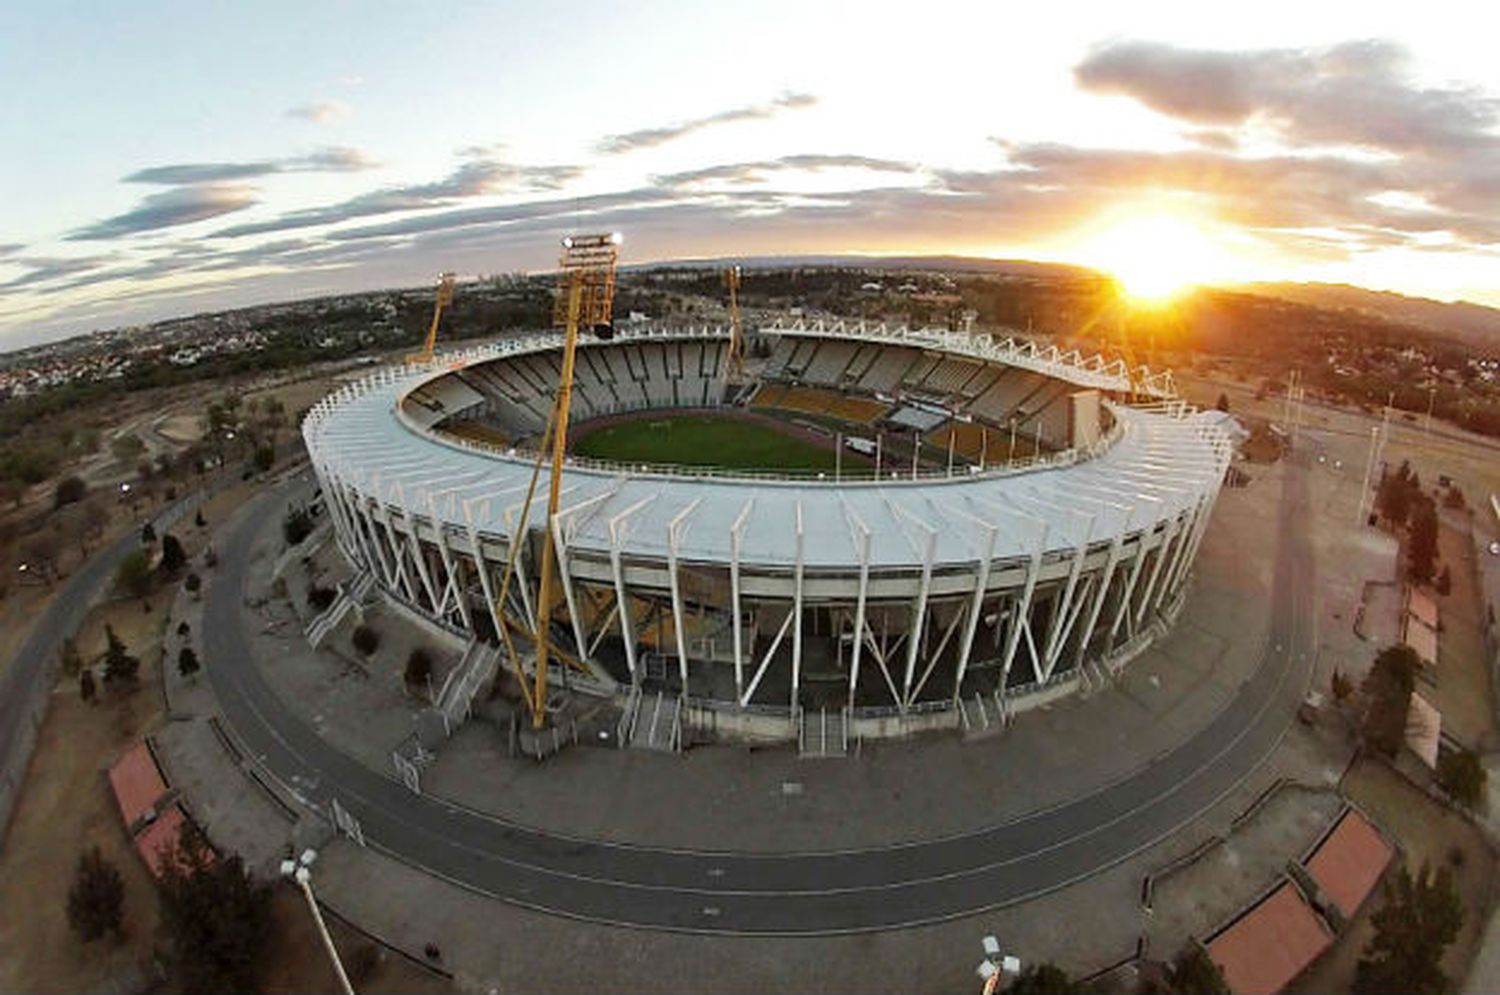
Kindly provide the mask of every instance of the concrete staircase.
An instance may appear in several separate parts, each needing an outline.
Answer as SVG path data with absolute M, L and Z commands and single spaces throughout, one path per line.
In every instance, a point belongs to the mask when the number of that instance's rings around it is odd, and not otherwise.
M 449 674 L 438 694 L 434 708 L 442 717 L 449 734 L 465 722 L 472 711 L 473 703 L 479 692 L 493 679 L 499 664 L 499 648 L 479 640 L 471 640 L 460 662 Z
M 837 710 L 820 709 L 812 710 L 799 709 L 798 736 L 799 756 L 806 758 L 825 758 L 846 757 L 849 753 L 850 710 L 845 707 Z
M 1003 732 L 1009 722 L 1010 717 L 1001 692 L 997 688 L 987 696 L 977 691 L 968 698 L 960 697 L 957 701 L 960 717 L 960 726 L 963 738 L 969 740 L 986 738 Z
M 646 749 L 670 752 L 680 752 L 682 747 L 682 698 L 678 695 L 659 690 L 653 695 L 644 694 L 635 686 L 630 695 L 618 731 L 620 745 L 634 749 Z

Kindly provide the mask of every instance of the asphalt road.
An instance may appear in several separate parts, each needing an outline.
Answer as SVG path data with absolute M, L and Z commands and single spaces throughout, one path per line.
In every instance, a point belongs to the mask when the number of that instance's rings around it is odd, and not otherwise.
M 242 603 L 250 543 L 284 502 L 267 497 L 251 510 L 221 548 L 220 568 L 205 605 L 204 643 L 208 674 L 231 728 L 272 775 L 316 805 L 334 796 L 359 819 L 367 844 L 467 888 L 544 912 L 619 925 L 709 933 L 812 935 L 886 929 L 944 920 L 1018 902 L 1100 872 L 1158 841 L 1202 813 L 1243 780 L 1279 744 L 1304 690 L 1314 644 L 1308 620 L 1313 572 L 1305 526 L 1310 510 L 1305 469 L 1293 468 L 1286 474 L 1278 540 L 1272 622 L 1262 663 L 1220 714 L 1175 749 L 1105 789 L 1054 808 L 985 829 L 931 841 L 873 849 L 783 855 L 671 850 L 572 838 L 511 823 L 409 791 L 390 776 L 371 770 L 326 743 L 270 690 L 248 652 Z

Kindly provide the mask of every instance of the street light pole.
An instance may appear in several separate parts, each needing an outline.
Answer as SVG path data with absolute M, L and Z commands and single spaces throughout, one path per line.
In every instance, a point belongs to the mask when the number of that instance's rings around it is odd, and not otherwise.
M 1371 441 L 1357 512 L 1356 525 L 1363 524 L 1365 516 L 1365 503 L 1368 498 L 1372 474 L 1378 446 L 1380 429 L 1375 426 L 1371 426 Z
M 310 865 L 316 858 L 316 851 L 306 850 L 298 860 L 283 860 L 281 867 L 283 874 L 290 877 L 300 886 L 311 912 L 323 943 L 334 968 L 344 995 L 355 995 L 336 948 L 329 933 L 312 889 Z

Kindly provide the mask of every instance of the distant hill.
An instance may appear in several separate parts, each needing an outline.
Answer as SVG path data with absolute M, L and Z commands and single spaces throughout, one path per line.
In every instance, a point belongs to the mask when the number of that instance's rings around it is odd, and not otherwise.
M 1374 291 L 1342 284 L 1300 283 L 1257 283 L 1236 288 L 1249 293 L 1280 298 L 1327 309 L 1356 311 L 1454 336 L 1476 346 L 1488 349 L 1500 349 L 1500 310 L 1466 302 L 1447 303 L 1390 292 Z
M 781 256 L 729 257 L 701 259 L 666 260 L 621 267 L 626 270 L 641 270 L 675 268 L 716 267 L 735 264 L 751 268 L 835 267 L 889 270 L 902 269 L 1013 275 L 1035 278 L 1074 278 L 1099 276 L 1096 271 L 1080 266 L 1058 263 L 945 255 L 931 256 L 798 255 Z

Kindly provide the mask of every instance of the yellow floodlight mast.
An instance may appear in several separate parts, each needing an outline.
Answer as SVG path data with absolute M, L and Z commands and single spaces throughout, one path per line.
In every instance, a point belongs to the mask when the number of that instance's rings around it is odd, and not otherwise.
M 452 302 L 455 277 L 454 272 L 442 272 L 439 278 L 436 301 L 430 326 L 421 352 L 406 355 L 406 363 L 429 363 L 433 358 L 436 336 L 443 310 Z
M 726 366 L 726 381 L 733 384 L 741 382 L 743 371 L 743 344 L 741 316 L 738 299 L 738 292 L 741 280 L 741 270 L 739 266 L 733 266 L 723 269 L 724 281 L 728 290 L 731 336 Z
M 621 239 L 619 233 L 570 236 L 564 239 L 559 264 L 560 271 L 559 292 L 554 304 L 554 325 L 561 324 L 565 329 L 563 357 L 553 418 L 550 484 L 534 635 L 535 659 L 532 691 L 529 700 L 533 728 L 540 729 L 546 721 L 546 693 L 554 580 L 556 569 L 553 528 L 559 510 L 561 477 L 565 455 L 575 356 L 579 327 L 586 324 L 601 338 L 612 337 L 612 309 L 615 286 L 615 271 Z

